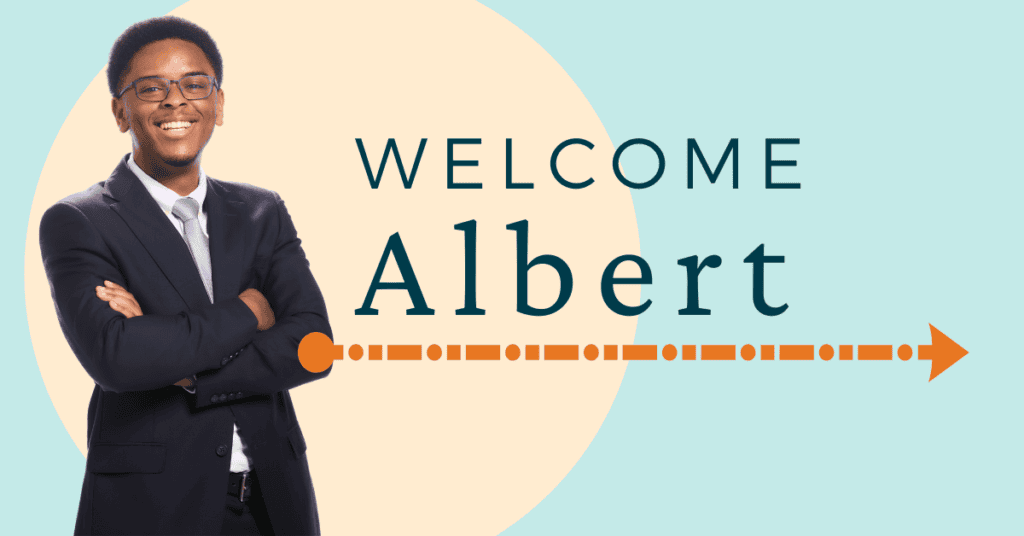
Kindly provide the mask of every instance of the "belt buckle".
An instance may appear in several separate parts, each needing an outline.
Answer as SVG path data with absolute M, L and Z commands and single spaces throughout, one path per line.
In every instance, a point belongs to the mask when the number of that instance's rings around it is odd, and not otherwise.
M 239 490 L 239 498 L 240 502 L 244 502 L 245 500 L 244 494 L 246 489 L 248 472 L 244 472 L 246 473 L 242 473 L 242 479 L 240 483 Z

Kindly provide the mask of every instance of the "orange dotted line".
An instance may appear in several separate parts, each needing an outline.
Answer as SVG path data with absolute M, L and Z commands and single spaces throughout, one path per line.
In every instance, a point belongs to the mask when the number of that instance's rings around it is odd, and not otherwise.
M 310 333 L 301 342 L 298 351 L 300 363 L 309 371 L 315 373 L 324 371 L 336 360 L 344 360 L 346 356 L 344 345 L 336 345 L 324 333 Z M 443 358 L 449 361 L 501 361 L 502 345 L 445 345 L 431 344 L 426 349 L 426 359 L 437 361 Z M 601 357 L 606 361 L 656 361 L 658 357 L 658 345 L 599 345 L 589 344 L 582 349 L 583 359 L 594 361 Z M 526 345 L 521 349 L 519 345 L 512 344 L 505 347 L 504 356 L 506 361 L 516 361 L 525 354 L 525 361 L 580 361 L 580 345 Z M 347 358 L 359 362 L 364 356 L 371 361 L 423 361 L 423 345 L 367 345 L 365 354 L 363 345 L 355 344 L 348 347 Z M 698 345 L 664 345 L 661 350 L 662 360 L 673 361 L 681 354 L 681 361 L 736 361 L 736 345 L 700 345 L 698 355 Z M 813 361 L 815 357 L 815 345 L 778 345 L 778 361 Z M 893 360 L 893 345 L 856 345 L 856 360 L 865 361 Z M 776 345 L 760 345 L 760 359 L 764 361 L 776 360 Z M 747 343 L 738 352 L 742 360 L 751 361 L 757 357 L 758 349 Z M 824 361 L 831 361 L 835 355 L 833 345 L 826 344 L 818 347 L 817 356 Z M 839 345 L 839 360 L 854 360 L 854 345 Z M 897 356 L 904 361 L 911 359 L 914 350 L 908 345 L 899 346 Z

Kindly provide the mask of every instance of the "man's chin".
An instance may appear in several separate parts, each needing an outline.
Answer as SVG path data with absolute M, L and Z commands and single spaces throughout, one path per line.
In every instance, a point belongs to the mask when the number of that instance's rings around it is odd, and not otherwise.
M 166 157 L 162 158 L 163 162 L 168 166 L 174 167 L 178 167 L 182 168 L 191 165 L 196 159 L 199 155 L 195 155 L 191 156 L 174 156 Z

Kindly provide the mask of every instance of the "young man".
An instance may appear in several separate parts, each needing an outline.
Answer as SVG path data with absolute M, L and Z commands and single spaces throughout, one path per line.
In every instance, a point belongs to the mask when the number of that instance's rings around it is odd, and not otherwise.
M 113 115 L 121 132 L 131 132 L 132 152 L 120 159 L 109 178 L 50 207 L 42 218 L 40 233 L 42 255 L 60 325 L 74 353 L 96 383 L 88 411 L 88 457 L 74 534 L 319 534 L 319 521 L 303 437 L 287 390 L 329 374 L 307 372 L 297 360 L 297 344 L 311 331 L 332 335 L 323 298 L 312 275 L 289 214 L 277 193 L 245 184 L 214 180 L 200 168 L 200 157 L 216 126 L 224 122 L 223 60 L 207 31 L 181 18 L 161 17 L 130 26 L 112 46 L 108 70 Z

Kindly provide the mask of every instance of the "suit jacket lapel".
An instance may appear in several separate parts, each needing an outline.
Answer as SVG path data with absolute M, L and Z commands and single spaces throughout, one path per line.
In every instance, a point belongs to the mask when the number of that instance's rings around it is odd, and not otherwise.
M 203 283 L 186 243 L 153 198 L 122 159 L 119 164 L 105 184 L 105 193 L 110 199 L 110 208 L 121 217 L 142 244 L 191 311 L 210 303 Z M 146 281 L 137 281 L 130 284 L 146 285 Z M 213 264 L 215 285 L 216 283 L 216 264 Z
M 242 200 L 231 196 L 218 181 L 207 176 L 207 192 L 204 205 L 207 211 L 207 220 L 215 302 L 231 299 L 237 297 L 243 269 L 241 262 L 243 255 L 243 249 L 247 243 L 248 228 L 242 225 L 241 207 L 245 204 Z

